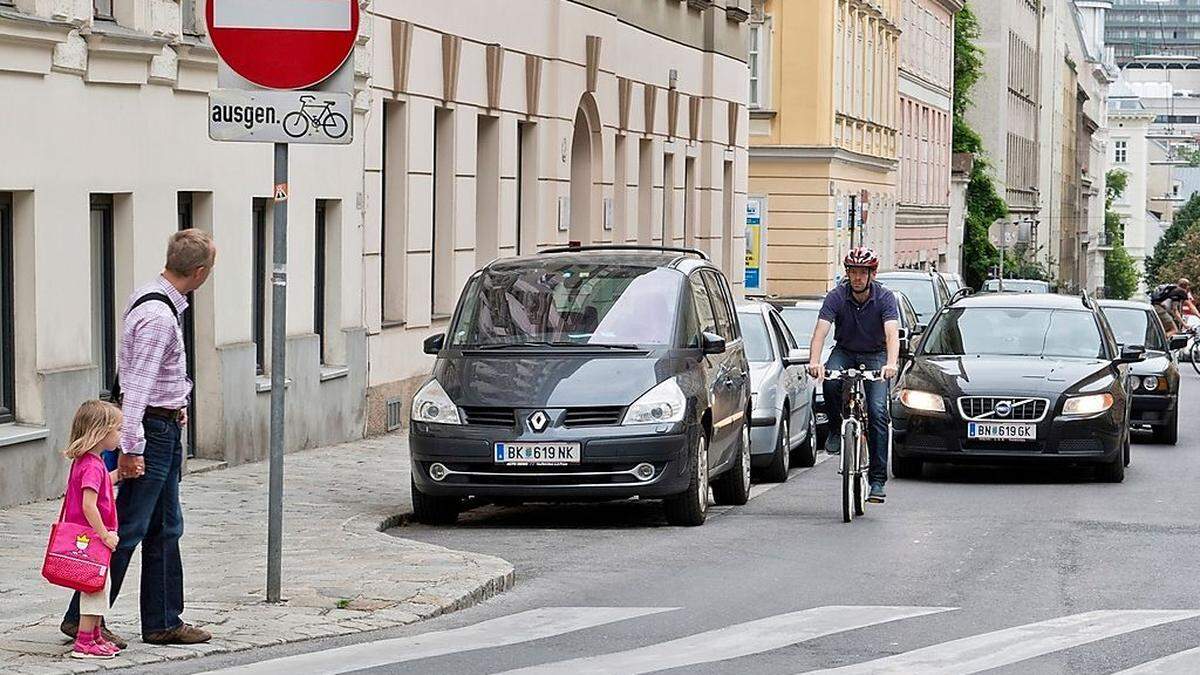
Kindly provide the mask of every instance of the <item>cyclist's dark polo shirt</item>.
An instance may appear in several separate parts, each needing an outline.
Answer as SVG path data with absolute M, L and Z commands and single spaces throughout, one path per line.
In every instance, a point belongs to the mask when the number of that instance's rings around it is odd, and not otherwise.
M 833 324 L 836 348 L 853 352 L 872 353 L 885 351 L 886 345 L 884 326 L 885 321 L 898 321 L 899 317 L 897 300 L 891 291 L 877 282 L 871 282 L 869 299 L 861 305 L 854 301 L 849 281 L 841 283 L 827 294 L 818 317 Z

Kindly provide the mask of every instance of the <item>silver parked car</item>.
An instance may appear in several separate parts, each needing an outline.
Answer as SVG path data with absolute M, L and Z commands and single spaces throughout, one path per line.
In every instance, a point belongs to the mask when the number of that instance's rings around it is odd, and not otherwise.
M 757 302 L 740 305 L 738 310 L 750 372 L 752 403 L 751 428 L 751 463 L 767 482 L 786 482 L 790 465 L 811 466 L 815 463 L 817 447 L 814 380 L 803 370 L 809 359 L 808 348 L 799 349 L 795 339 L 776 309 L 768 304 Z

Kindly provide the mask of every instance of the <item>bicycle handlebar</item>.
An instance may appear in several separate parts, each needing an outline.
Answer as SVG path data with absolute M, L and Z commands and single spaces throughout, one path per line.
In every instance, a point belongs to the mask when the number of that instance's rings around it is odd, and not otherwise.
M 884 379 L 880 370 L 871 370 L 846 369 L 842 370 L 827 370 L 825 373 L 825 379 L 831 380 L 846 379 L 862 379 L 868 381 L 880 381 Z

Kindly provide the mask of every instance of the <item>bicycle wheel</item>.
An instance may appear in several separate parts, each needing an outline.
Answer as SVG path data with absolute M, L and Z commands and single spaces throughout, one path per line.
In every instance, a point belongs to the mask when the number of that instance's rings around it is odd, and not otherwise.
M 863 435 L 859 433 L 858 440 L 855 445 L 855 465 L 857 468 L 855 472 L 854 489 L 854 510 L 856 516 L 861 516 L 865 514 L 867 495 L 868 497 L 867 480 L 867 473 L 863 465 L 862 459 L 867 449 L 866 441 Z
M 327 136 L 333 139 L 338 139 L 345 135 L 349 128 L 348 122 L 345 116 L 336 112 L 331 112 L 325 119 L 322 125 L 323 130 Z
M 299 138 L 307 134 L 310 128 L 310 121 L 306 114 L 299 111 L 293 111 L 284 117 L 283 124 L 283 128 L 286 134 L 293 138 Z
M 1200 338 L 1193 337 L 1193 342 L 1191 347 L 1190 356 L 1191 365 L 1197 374 L 1200 374 Z
M 856 511 L 854 504 L 855 500 L 854 485 L 856 478 L 856 472 L 853 468 L 856 461 L 854 443 L 853 422 L 843 425 L 842 438 L 841 467 L 842 485 L 842 502 L 843 520 L 847 523 L 851 523 Z

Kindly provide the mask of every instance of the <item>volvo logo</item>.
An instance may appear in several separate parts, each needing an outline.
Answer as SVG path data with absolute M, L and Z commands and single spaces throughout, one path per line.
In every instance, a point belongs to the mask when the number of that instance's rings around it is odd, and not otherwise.
M 1000 401 L 995 404 L 994 411 L 998 417 L 1007 417 L 1011 415 L 1013 411 L 1013 406 L 1011 401 Z
M 546 412 L 539 410 L 530 415 L 527 419 L 527 422 L 531 430 L 539 433 L 545 431 L 550 422 L 550 417 Z

